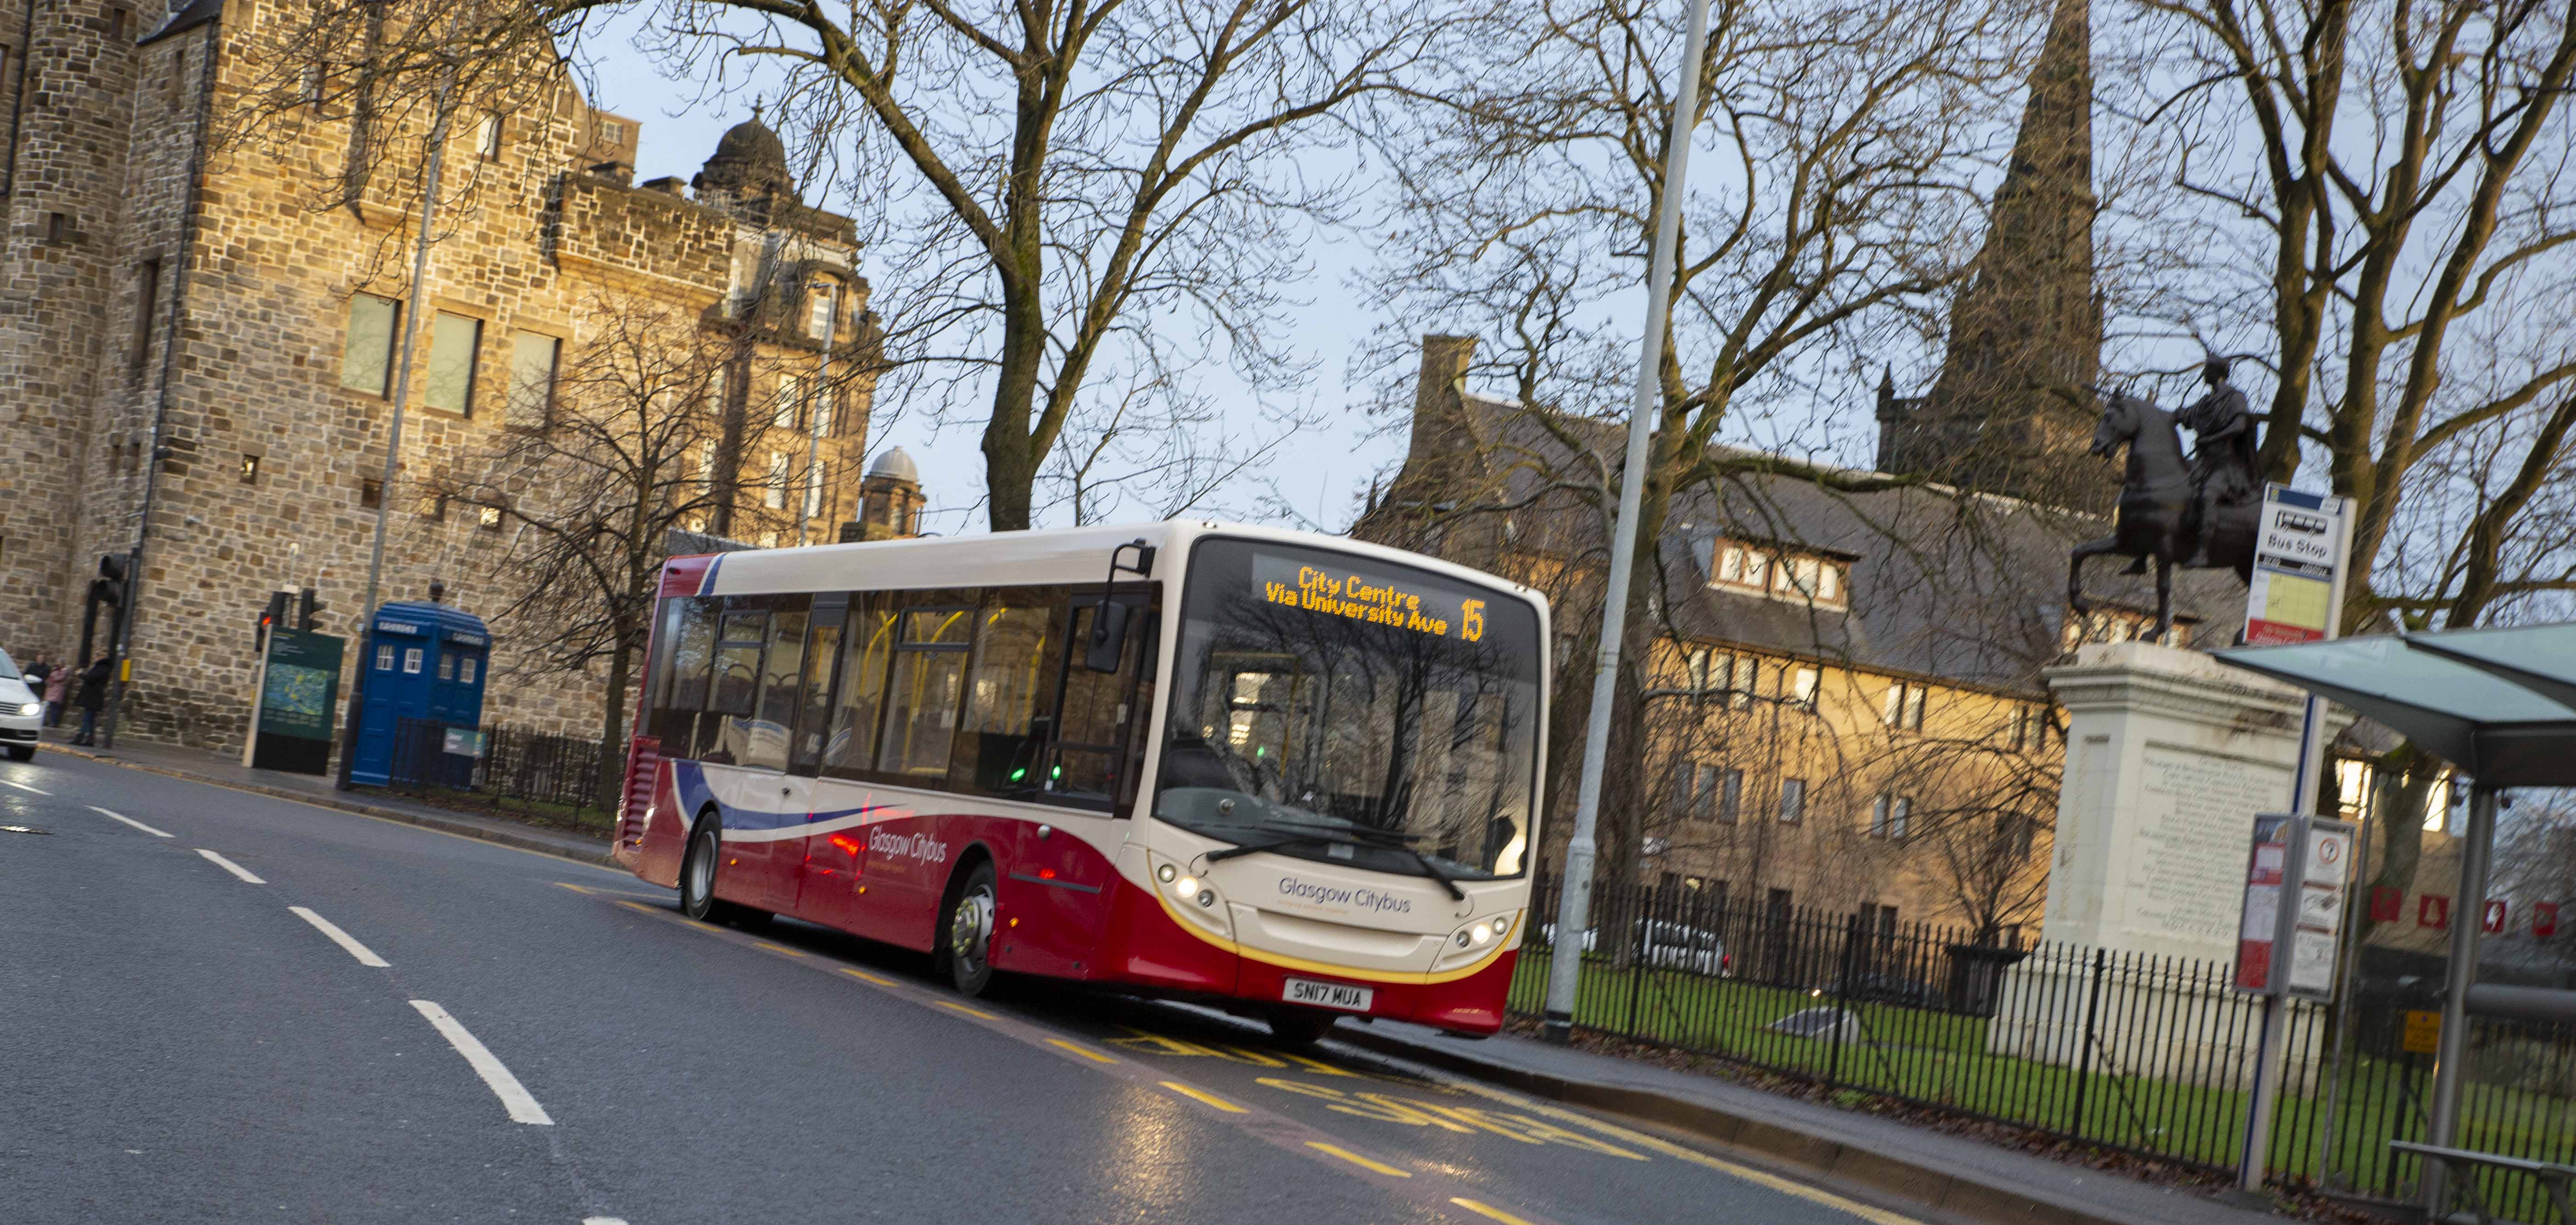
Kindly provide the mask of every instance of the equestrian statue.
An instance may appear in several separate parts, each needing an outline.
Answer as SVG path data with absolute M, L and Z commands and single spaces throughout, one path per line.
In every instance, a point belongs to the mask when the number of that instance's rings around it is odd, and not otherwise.
M 2079 615 L 2094 607 L 2082 591 L 2081 576 L 2085 560 L 2105 553 L 2133 558 L 2126 574 L 2145 574 L 2150 560 L 2155 566 L 2157 613 L 2150 640 L 2165 641 L 2172 623 L 2171 570 L 2178 564 L 2187 569 L 2234 569 L 2241 581 L 2250 581 L 2262 483 L 2255 461 L 2255 422 L 2243 393 L 2228 382 L 2229 362 L 2211 358 L 2202 371 L 2208 394 L 2171 415 L 2144 399 L 2096 388 L 2104 407 L 2090 450 L 2107 459 L 2125 445 L 2128 453 L 2111 536 L 2077 545 L 2071 553 L 2067 604 Z M 2194 432 L 2194 451 L 2185 457 L 2177 426 Z

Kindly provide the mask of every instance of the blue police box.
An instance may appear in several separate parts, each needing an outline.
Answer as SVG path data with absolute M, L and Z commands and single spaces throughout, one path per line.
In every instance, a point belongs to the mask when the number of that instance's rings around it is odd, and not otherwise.
M 403 720 L 432 720 L 456 729 L 479 729 L 491 638 L 482 619 L 443 603 L 402 601 L 381 605 L 371 623 L 359 663 L 364 669 L 364 697 L 349 778 L 356 783 L 382 786 L 390 781 L 399 726 Z

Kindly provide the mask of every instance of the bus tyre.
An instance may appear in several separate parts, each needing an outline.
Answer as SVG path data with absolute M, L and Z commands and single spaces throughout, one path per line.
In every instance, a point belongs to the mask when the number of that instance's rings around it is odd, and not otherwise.
M 983 995 L 993 976 L 990 954 L 995 929 L 996 895 L 996 875 L 990 861 L 979 861 L 969 870 L 954 893 L 947 922 L 941 928 L 939 953 L 959 993 L 971 998 Z
M 722 906 L 714 897 L 713 889 L 717 864 L 720 856 L 720 821 L 712 812 L 701 817 L 694 828 L 685 852 L 679 875 L 680 905 L 683 914 L 692 919 L 704 921 L 719 915 Z
M 1265 1019 L 1275 1039 L 1287 1044 L 1301 1046 L 1311 1045 L 1325 1037 L 1337 1020 L 1333 1014 L 1303 1009 L 1278 1008 L 1267 1011 Z

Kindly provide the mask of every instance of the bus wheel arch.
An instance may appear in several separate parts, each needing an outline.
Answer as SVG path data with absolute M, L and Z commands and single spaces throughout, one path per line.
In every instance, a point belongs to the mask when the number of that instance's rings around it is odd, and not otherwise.
M 998 862 L 989 848 L 979 841 L 965 846 L 944 890 L 934 933 L 934 963 L 960 993 L 971 998 L 984 994 L 994 974 L 990 955 L 996 933 Z

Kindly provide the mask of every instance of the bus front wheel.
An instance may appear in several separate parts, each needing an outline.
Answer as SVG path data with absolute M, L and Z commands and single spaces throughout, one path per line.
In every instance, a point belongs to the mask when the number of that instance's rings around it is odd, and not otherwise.
M 714 896 L 713 887 L 717 863 L 720 856 L 720 823 L 712 813 L 700 819 L 693 831 L 684 856 L 679 875 L 681 911 L 689 918 L 704 921 L 716 913 L 719 905 Z
M 994 975 L 990 957 L 996 907 L 996 875 L 990 861 L 980 861 L 971 868 L 955 894 L 946 925 L 942 928 L 940 953 L 959 992 L 971 998 L 982 995 Z

